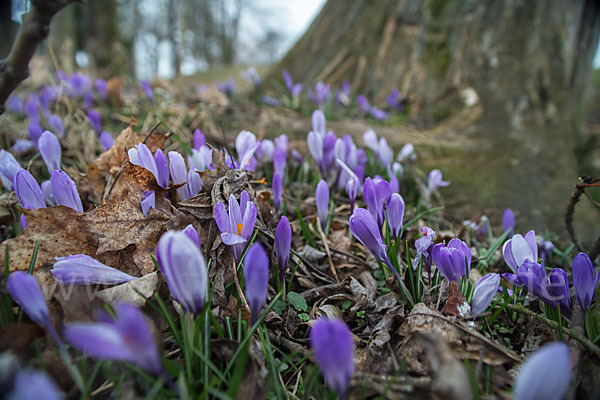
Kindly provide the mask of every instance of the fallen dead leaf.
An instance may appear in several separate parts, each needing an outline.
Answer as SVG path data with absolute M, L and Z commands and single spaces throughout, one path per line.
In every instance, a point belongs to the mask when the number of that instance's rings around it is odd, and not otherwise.
M 97 297 L 109 304 L 124 302 L 136 305 L 136 306 L 141 307 L 145 304 L 146 299 L 153 295 L 156 290 L 158 282 L 158 276 L 157 272 L 153 272 L 132 281 L 101 290 L 97 293 Z

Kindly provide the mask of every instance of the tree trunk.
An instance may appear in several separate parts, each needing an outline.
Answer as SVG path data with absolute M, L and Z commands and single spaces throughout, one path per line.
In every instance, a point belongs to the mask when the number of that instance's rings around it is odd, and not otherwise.
M 520 214 L 525 227 L 562 229 L 562 219 L 572 188 L 577 181 L 577 164 L 573 150 L 576 144 L 583 140 L 581 126 L 583 95 L 591 75 L 592 60 L 596 50 L 600 33 L 600 6 L 596 0 L 521 0 L 507 1 L 456 0 L 398 1 L 372 0 L 329 0 L 306 33 L 284 58 L 274 73 L 279 75 L 284 68 L 306 85 L 322 80 L 337 86 L 348 79 L 354 92 L 365 94 L 373 103 L 381 105 L 392 88 L 398 88 L 409 100 L 411 116 L 430 134 L 427 149 L 436 155 L 424 164 L 428 167 L 439 167 L 453 183 L 447 190 L 460 217 L 471 217 L 474 207 L 515 208 Z
M 0 3 L 0 37 L 4 38 L 0 42 L 0 59 L 5 58 L 9 52 L 17 32 L 19 25 L 11 19 L 11 1 L 4 1 Z
M 116 0 L 105 0 L 99 1 L 86 1 L 84 15 L 85 24 L 84 29 L 86 50 L 90 61 L 90 68 L 96 72 L 99 76 L 106 78 L 124 73 L 126 69 L 125 50 L 121 44 L 118 26 L 117 5 Z

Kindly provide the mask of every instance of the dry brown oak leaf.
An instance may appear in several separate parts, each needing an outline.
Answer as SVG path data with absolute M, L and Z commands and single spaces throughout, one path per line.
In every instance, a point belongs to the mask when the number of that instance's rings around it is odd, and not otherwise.
M 160 236 L 168 229 L 183 229 L 190 221 L 170 205 L 163 195 L 164 191 L 157 186 L 154 176 L 144 168 L 127 163 L 120 178 L 127 184 L 128 190 L 93 210 L 80 214 L 64 205 L 34 210 L 23 210 L 28 222 L 26 230 L 15 238 L 7 240 L 0 245 L 0 254 L 5 254 L 5 247 L 9 248 L 10 271 L 28 269 L 36 241 L 40 241 L 35 265 L 35 269 L 55 263 L 55 257 L 61 257 L 73 254 L 86 254 L 102 262 L 135 276 L 143 276 L 155 270 L 151 258 Z M 147 219 L 141 211 L 142 192 L 155 189 L 156 201 L 156 208 L 149 211 Z

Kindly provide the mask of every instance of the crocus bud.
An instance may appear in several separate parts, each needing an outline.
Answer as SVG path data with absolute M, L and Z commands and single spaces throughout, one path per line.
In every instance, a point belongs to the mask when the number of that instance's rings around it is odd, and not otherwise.
M 200 237 L 198 233 L 194 227 L 190 224 L 182 231 L 195 243 L 199 250 L 201 249 L 201 242 Z
M 204 136 L 203 132 L 199 129 L 195 129 L 193 133 L 193 145 L 194 149 L 198 149 L 202 146 L 206 144 L 205 136 Z
M 3 149 L 0 149 L 0 178 L 5 189 L 9 191 L 13 189 L 13 183 L 15 176 L 19 170 L 23 169 L 11 153 Z
M 389 226 L 394 238 L 397 238 L 403 226 L 403 220 L 405 208 L 405 204 L 403 199 L 399 193 L 393 193 L 387 205 L 388 219 Z
M 480 278 L 476 284 L 474 289 L 471 307 L 471 315 L 477 315 L 483 313 L 488 308 L 497 292 L 501 282 L 501 278 L 499 274 L 495 273 L 491 273 Z
M 64 399 L 64 396 L 52 379 L 44 372 L 27 369 L 23 369 L 16 373 L 12 390 L 7 395 L 7 400 L 30 399 L 36 399 L 59 400 Z
M 71 208 L 80 213 L 84 212 L 83 211 L 82 203 L 75 184 L 67 174 L 60 170 L 54 170 L 51 175 L 51 179 L 50 179 L 53 195 L 56 201 L 57 205 L 63 205 Z
M 108 95 L 107 90 L 107 82 L 103 79 L 99 78 L 95 80 L 94 85 L 100 97 L 104 100 L 106 100 Z
M 15 271 L 8 276 L 6 284 L 8 290 L 10 294 L 32 321 L 46 329 L 53 337 L 59 346 L 62 346 L 62 342 L 53 327 L 50 320 L 47 305 L 41 288 L 35 277 L 23 271 Z
M 102 147 L 103 151 L 106 151 L 113 147 L 114 143 L 114 140 L 111 135 L 107 132 L 103 131 L 100 135 L 99 139 Z
M 21 169 L 16 173 L 13 184 L 17 197 L 23 207 L 29 209 L 37 209 L 46 207 L 43 193 L 35 178 L 26 169 Z
M 554 268 L 548 276 L 551 287 L 554 294 L 560 307 L 561 313 L 570 319 L 571 313 L 571 303 L 569 287 L 569 281 L 568 276 L 564 270 L 560 268 Z
M 52 171 L 60 169 L 61 153 L 61 148 L 60 143 L 54 134 L 49 131 L 44 131 L 40 137 L 37 143 L 38 148 L 42 157 L 46 164 L 49 173 L 52 173 Z
M 513 235 L 515 223 L 515 216 L 513 211 L 509 208 L 508 207 L 505 211 L 504 210 L 502 222 L 503 226 L 503 232 L 510 231 L 508 235 L 511 236 Z
M 30 139 L 33 143 L 37 143 L 43 132 L 43 130 L 39 122 L 32 121 L 28 126 L 28 135 Z
M 254 243 L 247 253 L 244 262 L 245 292 L 251 311 L 251 323 L 254 324 L 266 302 L 266 298 L 268 286 L 269 270 L 269 260 L 266 252 L 260 243 Z
M 144 191 L 143 194 L 143 199 L 141 203 L 141 208 L 144 215 L 144 216 L 148 217 L 148 213 L 150 209 L 151 208 L 155 208 L 155 191 Z
M 292 234 L 290 223 L 286 216 L 282 216 L 276 230 L 275 235 L 274 247 L 280 273 L 280 278 L 282 284 L 283 282 L 285 268 L 287 268 L 291 246 Z
M 95 110 L 91 108 L 88 112 L 88 117 L 90 124 L 90 126 L 94 129 L 97 134 L 100 134 L 102 131 L 102 126 L 101 117 L 99 113 Z
M 17 139 L 15 143 L 11 148 L 12 151 L 19 153 L 24 153 L 29 151 L 35 147 L 35 145 L 31 140 L 25 139 Z
M 588 255 L 580 252 L 575 258 L 572 265 L 574 289 L 576 298 L 585 314 L 592 303 L 594 299 L 594 294 L 600 278 L 600 270 L 594 277 L 594 267 L 592 262 Z
M 326 132 L 326 121 L 325 116 L 321 110 L 315 110 L 312 114 L 311 118 L 312 126 L 313 131 L 320 133 L 324 135 Z
M 352 338 L 350 330 L 342 320 L 319 318 L 312 327 L 310 333 L 310 345 L 315 354 L 316 359 L 320 369 L 329 387 L 343 400 L 354 371 L 354 350 Z
M 119 270 L 104 264 L 87 255 L 81 254 L 64 257 L 57 257 L 51 272 L 55 279 L 60 282 L 65 284 L 82 285 L 98 284 L 109 285 L 119 284 L 131 281 L 136 278 Z
M 323 231 L 325 231 L 326 226 L 327 222 L 329 205 L 329 189 L 327 184 L 322 178 L 317 186 L 316 191 L 316 198 L 317 212 Z
M 282 200 L 282 181 L 281 176 L 280 174 L 276 172 L 273 176 L 272 183 L 272 187 L 273 203 L 277 212 L 279 212 L 281 206 Z
M 102 322 L 88 323 L 73 323 L 66 326 L 65 335 L 70 344 L 87 355 L 95 358 L 107 360 L 118 360 L 131 362 L 139 367 L 156 375 L 160 375 L 164 371 L 161 362 L 159 352 L 150 327 L 143 314 L 136 306 L 121 303 L 114 306 L 117 318 L 104 317 Z
M 33 122 L 39 122 L 39 105 L 37 97 L 38 96 L 32 95 L 28 98 L 26 105 L 26 109 L 25 109 L 27 117 Z
M 284 174 L 286 165 L 287 153 L 280 149 L 278 148 L 274 150 L 273 159 L 274 169 L 275 173 L 279 173 L 283 178 Z
M 64 135 L 64 128 L 62 120 L 59 116 L 54 114 L 50 114 L 48 117 L 48 123 L 53 132 L 61 139 Z
M 456 238 L 449 241 L 448 246 L 446 246 L 440 243 L 433 247 L 432 252 L 433 261 L 435 262 L 437 267 L 445 278 L 449 281 L 454 281 L 459 282 L 461 276 L 469 275 L 472 256 L 469 247 L 461 240 Z
M 568 388 L 571 376 L 571 360 L 569 348 L 565 343 L 559 342 L 555 342 L 544 346 L 537 350 L 525 360 L 515 381 L 515 385 L 514 396 L 515 400 L 530 400 L 534 399 L 555 400 L 559 400 L 563 398 Z
M 197 168 L 191 167 L 187 175 L 187 182 L 186 186 L 187 194 L 187 198 L 190 198 L 196 196 L 203 186 L 203 182 L 199 174 Z
M 160 239 L 156 251 L 156 256 L 161 272 L 165 278 L 172 296 L 181 304 L 184 310 L 195 315 L 201 313 L 207 294 L 207 279 L 206 263 L 196 243 L 183 232 L 168 231 Z
M 173 151 L 168 152 L 169 160 L 169 169 L 174 185 L 178 185 L 186 183 L 187 179 L 187 171 L 184 160 L 180 153 Z M 178 188 L 177 192 L 181 200 L 185 200 L 189 198 L 187 195 L 187 189 L 185 185 Z
M 436 191 L 439 187 L 445 187 L 451 184 L 449 183 L 451 182 L 443 181 L 442 178 L 442 172 L 438 169 L 433 169 L 428 175 L 427 184 L 428 190 L 432 193 Z

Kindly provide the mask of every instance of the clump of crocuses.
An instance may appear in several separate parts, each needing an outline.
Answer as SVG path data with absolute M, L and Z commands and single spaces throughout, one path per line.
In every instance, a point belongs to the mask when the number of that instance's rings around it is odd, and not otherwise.
M 320 318 L 314 324 L 310 332 L 310 344 L 320 369 L 328 385 L 341 399 L 345 399 L 345 395 L 354 372 L 354 350 L 351 332 L 345 323 L 341 320 Z
M 449 281 L 454 281 L 459 282 L 460 278 L 464 276 L 469 276 L 471 261 L 472 257 L 470 249 L 465 242 L 459 239 L 455 238 L 449 241 L 447 246 L 441 243 L 434 246 L 432 250 L 432 254 L 433 260 L 441 274 Z

